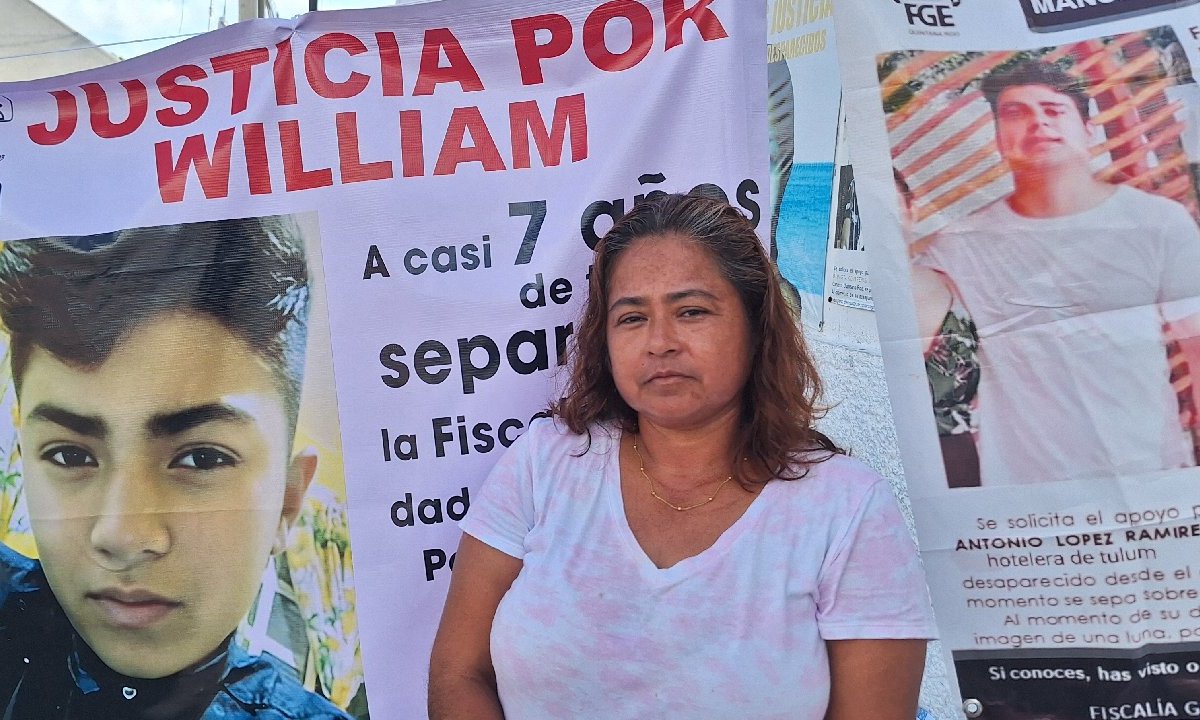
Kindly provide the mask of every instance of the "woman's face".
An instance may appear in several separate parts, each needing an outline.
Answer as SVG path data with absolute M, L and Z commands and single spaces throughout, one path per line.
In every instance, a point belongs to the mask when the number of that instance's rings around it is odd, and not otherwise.
M 697 428 L 739 414 L 742 394 L 748 377 L 751 335 L 746 311 L 735 287 L 722 275 L 714 258 L 699 243 L 675 234 L 638 239 L 618 257 L 613 270 L 607 302 L 607 340 L 610 364 L 617 390 L 628 405 L 638 413 L 639 422 L 677 429 Z

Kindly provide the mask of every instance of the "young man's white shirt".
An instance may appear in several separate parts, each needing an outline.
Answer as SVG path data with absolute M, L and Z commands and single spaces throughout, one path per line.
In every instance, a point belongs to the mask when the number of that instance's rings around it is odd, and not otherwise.
M 1192 445 L 1181 424 L 1177 397 L 1170 383 L 1163 325 L 1200 312 L 1200 228 L 1179 203 L 1122 185 L 1106 201 L 1084 212 L 1052 218 L 1024 218 L 1002 199 L 950 225 L 937 236 L 918 262 L 947 274 L 954 281 L 980 333 L 981 380 L 978 397 L 978 437 L 983 485 L 1013 484 L 1086 477 L 1109 477 L 1193 465 Z

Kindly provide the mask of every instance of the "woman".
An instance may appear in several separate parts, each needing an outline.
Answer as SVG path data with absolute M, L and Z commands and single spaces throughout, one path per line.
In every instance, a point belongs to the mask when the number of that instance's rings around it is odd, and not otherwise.
M 979 384 L 978 335 L 975 325 L 944 274 L 919 265 L 912 265 L 911 274 L 919 334 L 925 343 L 924 354 L 925 366 L 948 486 L 952 488 L 980 486 L 980 469 L 972 419 Z
M 778 718 L 911 720 L 915 713 L 926 639 L 934 634 L 916 554 L 887 483 L 811 427 L 820 384 L 761 246 L 748 221 L 725 203 L 677 194 L 641 203 L 616 224 L 597 248 L 566 397 L 553 409 L 555 417 L 533 425 L 495 468 L 462 526 L 465 532 L 431 661 L 430 718 Z
M 980 467 L 973 418 L 981 372 L 978 355 L 979 339 L 976 327 L 952 281 L 945 274 L 919 264 L 912 264 L 911 275 L 919 337 L 924 341 L 925 366 L 948 486 L 952 488 L 980 486 Z M 895 187 L 902 201 L 900 219 L 902 234 L 910 249 L 916 240 L 913 207 L 915 198 L 904 176 L 893 167 Z

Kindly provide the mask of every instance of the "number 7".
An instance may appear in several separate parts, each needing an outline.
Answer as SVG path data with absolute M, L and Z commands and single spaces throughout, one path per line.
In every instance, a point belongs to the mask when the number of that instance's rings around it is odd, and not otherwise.
M 523 239 L 513 265 L 527 264 L 531 261 L 541 228 L 544 222 L 547 212 L 545 200 L 530 201 L 509 203 L 509 217 L 528 216 L 529 220 Z

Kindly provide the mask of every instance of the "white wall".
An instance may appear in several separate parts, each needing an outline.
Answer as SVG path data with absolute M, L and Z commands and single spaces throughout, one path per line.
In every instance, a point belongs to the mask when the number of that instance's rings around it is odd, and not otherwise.
M 907 489 L 896 436 L 894 418 L 886 385 L 874 312 L 826 303 L 823 328 L 818 331 L 806 330 L 806 338 L 825 385 L 826 403 L 832 407 L 818 427 L 840 445 L 890 479 L 911 527 L 912 520 Z M 921 693 L 921 705 L 931 711 L 937 720 L 950 720 L 963 718 L 960 701 L 952 690 L 947 667 L 938 643 L 930 643 Z
M 0 82 L 26 80 L 63 74 L 114 63 L 118 59 L 103 49 L 94 47 L 91 41 L 72 30 L 29 0 L 0 0 L 0 16 L 3 26 L 0 36 Z

